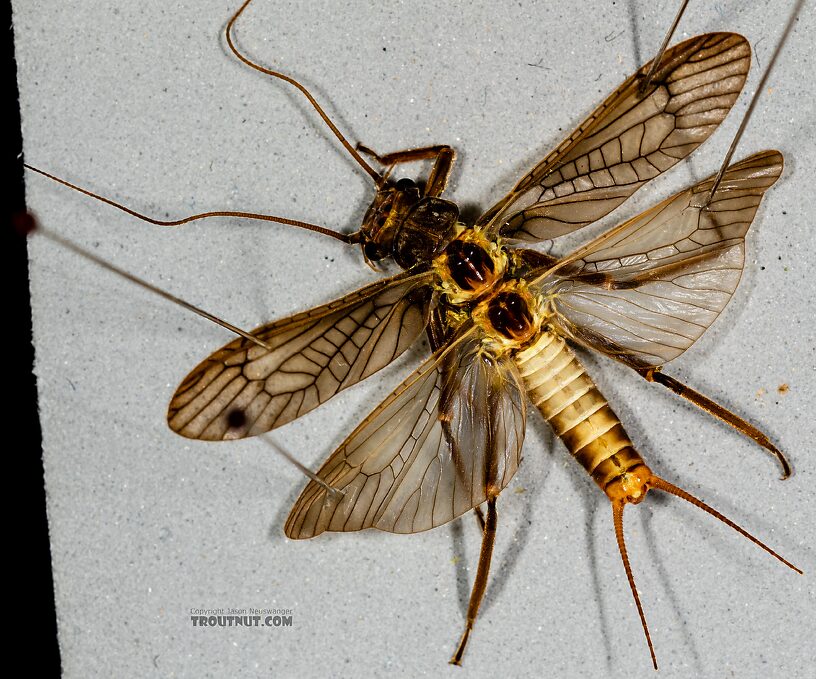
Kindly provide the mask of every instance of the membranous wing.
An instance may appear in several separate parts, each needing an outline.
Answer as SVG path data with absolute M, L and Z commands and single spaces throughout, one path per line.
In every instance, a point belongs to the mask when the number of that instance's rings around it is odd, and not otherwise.
M 380 404 L 324 463 L 317 476 L 338 492 L 332 492 L 311 480 L 298 499 L 286 523 L 285 532 L 289 538 L 309 538 L 326 531 L 352 531 L 371 528 L 397 533 L 415 533 L 442 525 L 485 501 L 489 492 L 494 495 L 509 483 L 519 464 L 525 428 L 526 404 L 524 390 L 511 357 L 497 358 L 484 348 L 473 330 L 435 354 Z
M 562 334 L 636 368 L 662 365 L 687 350 L 715 320 L 731 298 L 740 279 L 744 262 L 744 238 L 766 190 L 775 183 L 783 168 L 783 156 L 777 151 L 764 151 L 729 167 L 707 208 L 706 204 L 714 179 L 709 178 L 600 236 L 567 258 L 565 266 L 543 280 L 533 283 L 533 287 L 549 298 L 554 315 L 551 321 Z
M 666 51 L 648 88 L 642 93 L 638 90 L 651 65 L 647 64 L 627 80 L 611 95 L 563 142 L 516 185 L 512 191 L 480 218 L 479 224 L 492 223 L 493 230 L 506 238 L 530 241 L 550 239 L 569 233 L 603 217 L 623 202 L 643 184 L 686 157 L 712 133 L 728 113 L 743 87 L 750 65 L 750 46 L 744 37 L 729 33 L 714 33 L 691 38 Z
M 257 328 L 252 334 L 267 345 L 268 349 L 244 338 L 236 339 L 207 358 L 193 370 L 178 388 L 169 405 L 168 422 L 174 431 L 189 438 L 208 440 L 228 440 L 261 434 L 300 417 L 342 390 L 367 377 L 388 364 L 412 344 L 426 327 L 432 293 L 433 273 L 424 272 L 416 274 L 405 273 L 369 285 L 338 300 Z

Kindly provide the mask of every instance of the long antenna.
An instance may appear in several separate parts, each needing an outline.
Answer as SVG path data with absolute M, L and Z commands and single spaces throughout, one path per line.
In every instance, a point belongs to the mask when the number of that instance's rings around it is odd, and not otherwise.
M 736 150 L 738 144 L 747 126 L 753 112 L 777 59 L 783 48 L 793 27 L 804 0 L 798 0 L 789 17 L 785 28 L 758 86 L 734 138 L 727 152 L 707 198 L 705 205 L 709 205 Z
M 651 66 L 646 76 L 638 88 L 638 92 L 641 96 L 648 87 L 651 82 L 658 67 L 661 59 L 676 28 L 683 15 L 688 4 L 689 0 L 684 0 L 681 5 L 656 55 L 652 61 Z
M 15 226 L 20 233 L 27 236 L 32 233 L 36 233 L 131 282 L 208 320 L 270 351 L 272 347 L 253 335 L 182 299 L 171 294 L 124 270 L 119 268 L 73 242 L 58 235 L 39 225 L 30 213 L 25 213 L 15 220 Z
M 145 215 L 112 200 L 60 178 L 34 166 L 23 163 L 25 168 L 48 178 L 55 182 L 65 186 L 122 211 L 141 220 L 155 225 L 173 227 L 197 220 L 213 217 L 232 217 L 274 222 L 301 228 L 329 236 L 348 244 L 359 242 L 359 233 L 345 234 L 320 226 L 309 223 L 276 216 L 251 213 L 240 211 L 214 211 L 197 214 L 176 220 L 159 220 Z
M 226 26 L 225 37 L 229 48 L 240 61 L 254 69 L 264 74 L 283 80 L 298 89 L 307 99 L 318 114 L 353 158 L 372 178 L 378 187 L 384 185 L 385 179 L 365 161 L 357 150 L 353 147 L 339 130 L 306 87 L 292 77 L 280 72 L 266 68 L 254 62 L 240 52 L 234 43 L 232 34 L 235 23 L 252 0 L 247 0 L 232 17 Z

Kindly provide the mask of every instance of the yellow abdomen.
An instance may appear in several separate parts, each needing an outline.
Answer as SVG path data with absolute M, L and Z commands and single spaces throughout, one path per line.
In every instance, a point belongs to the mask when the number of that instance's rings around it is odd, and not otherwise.
M 533 345 L 517 354 L 515 359 L 531 400 L 577 460 L 605 492 L 611 483 L 635 467 L 644 464 L 617 417 L 571 350 L 560 336 L 544 331 Z

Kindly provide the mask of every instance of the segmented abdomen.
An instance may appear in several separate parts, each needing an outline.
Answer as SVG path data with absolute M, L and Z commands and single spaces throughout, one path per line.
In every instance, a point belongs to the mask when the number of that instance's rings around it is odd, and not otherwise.
M 532 346 L 517 354 L 515 360 L 531 400 L 565 444 L 570 452 L 603 490 L 615 479 L 643 462 L 614 412 L 609 406 L 574 354 L 561 337 L 545 331 Z

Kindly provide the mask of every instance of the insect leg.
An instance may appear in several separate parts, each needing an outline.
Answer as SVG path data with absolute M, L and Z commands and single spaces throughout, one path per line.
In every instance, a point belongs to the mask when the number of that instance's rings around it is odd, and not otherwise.
M 442 392 L 439 397 L 438 414 L 444 436 L 452 455 L 456 472 L 461 482 L 466 482 L 467 476 L 466 468 L 458 442 L 458 438 L 455 432 L 451 430 L 452 413 L 454 397 L 449 387 L 454 383 L 448 376 L 455 373 L 457 369 L 456 363 L 446 356 L 442 368 L 444 377 L 443 381 Z
M 444 313 L 438 305 L 431 310 L 430 320 L 426 328 L 427 333 L 432 352 L 437 352 L 452 336 L 451 330 L 444 319 Z M 462 465 L 458 458 L 458 448 L 455 444 L 450 427 L 450 396 L 443 396 L 440 400 L 439 412 L 442 420 L 443 432 L 451 449 L 457 457 L 455 466 L 458 474 L 462 475 Z M 476 506 L 473 510 L 479 529 L 483 534 L 485 527 L 485 518 L 480 506 Z
M 641 96 L 647 90 L 653 79 L 663 55 L 673 34 L 683 15 L 688 4 L 688 0 L 684 0 L 681 5 L 669 29 L 666 34 L 657 54 L 651 62 L 651 67 L 640 85 L 640 92 Z
M 461 454 L 456 437 L 451 429 L 450 423 L 452 418 L 451 410 L 452 404 L 452 395 L 443 388 L 438 408 L 443 433 L 453 456 L 455 468 L 461 482 L 465 482 L 465 467 L 461 458 Z M 480 506 L 475 506 L 473 511 L 481 532 L 484 533 L 486 522 Z M 448 372 L 457 368 L 446 358 L 444 368 Z M 434 352 L 438 349 L 434 336 L 431 334 L 431 344 Z M 451 380 L 445 379 L 442 384 L 449 384 Z M 433 323 L 428 328 L 430 333 Z
M 484 514 L 481 509 L 482 508 L 478 506 L 473 509 L 473 511 L 478 524 L 481 531 L 484 532 L 486 524 Z
M 798 19 L 804 0 L 799 0 L 789 14 L 788 20 L 781 36 L 751 100 L 741 123 L 733 139 L 710 189 L 706 205 L 710 204 L 730 163 L 739 142 L 746 128 L 760 96 L 765 89 L 765 85 L 781 51 Z
M 224 328 L 265 349 L 270 350 L 273 349 L 260 339 L 254 336 L 249 332 L 231 324 L 224 320 L 114 265 L 73 242 L 47 230 L 39 225 L 29 213 L 20 219 L 22 226 L 18 229 L 26 236 L 35 233 L 52 241 L 64 248 L 125 279 Z
M 387 176 L 396 164 L 423 160 L 434 159 L 434 164 L 428 178 L 425 191 L 425 196 L 436 197 L 442 194 L 447 184 L 456 157 L 455 150 L 447 145 L 439 145 L 402 150 L 386 154 L 380 155 L 365 145 L 358 143 L 355 149 L 373 158 L 383 165 L 388 167 Z
M 380 164 L 388 166 L 403 163 L 436 158 L 441 155 L 448 153 L 455 155 L 453 149 L 447 145 L 437 145 L 401 150 L 381 155 L 362 143 L 358 143 L 355 149 L 377 160 Z
M 486 588 L 492 554 L 495 541 L 497 522 L 496 501 L 498 496 L 490 496 L 487 501 L 487 513 L 480 554 L 478 567 L 472 590 L 467 613 L 466 625 L 456 650 L 449 662 L 455 665 L 461 665 L 462 660 L 469 636 L 475 622 Z
M 783 454 L 770 440 L 764 433 L 743 419 L 704 395 L 663 373 L 658 369 L 660 368 L 649 368 L 636 370 L 647 381 L 661 384 L 706 412 L 729 425 L 742 434 L 748 437 L 767 450 L 776 457 L 782 467 L 783 479 L 788 478 L 791 474 L 791 467 Z

